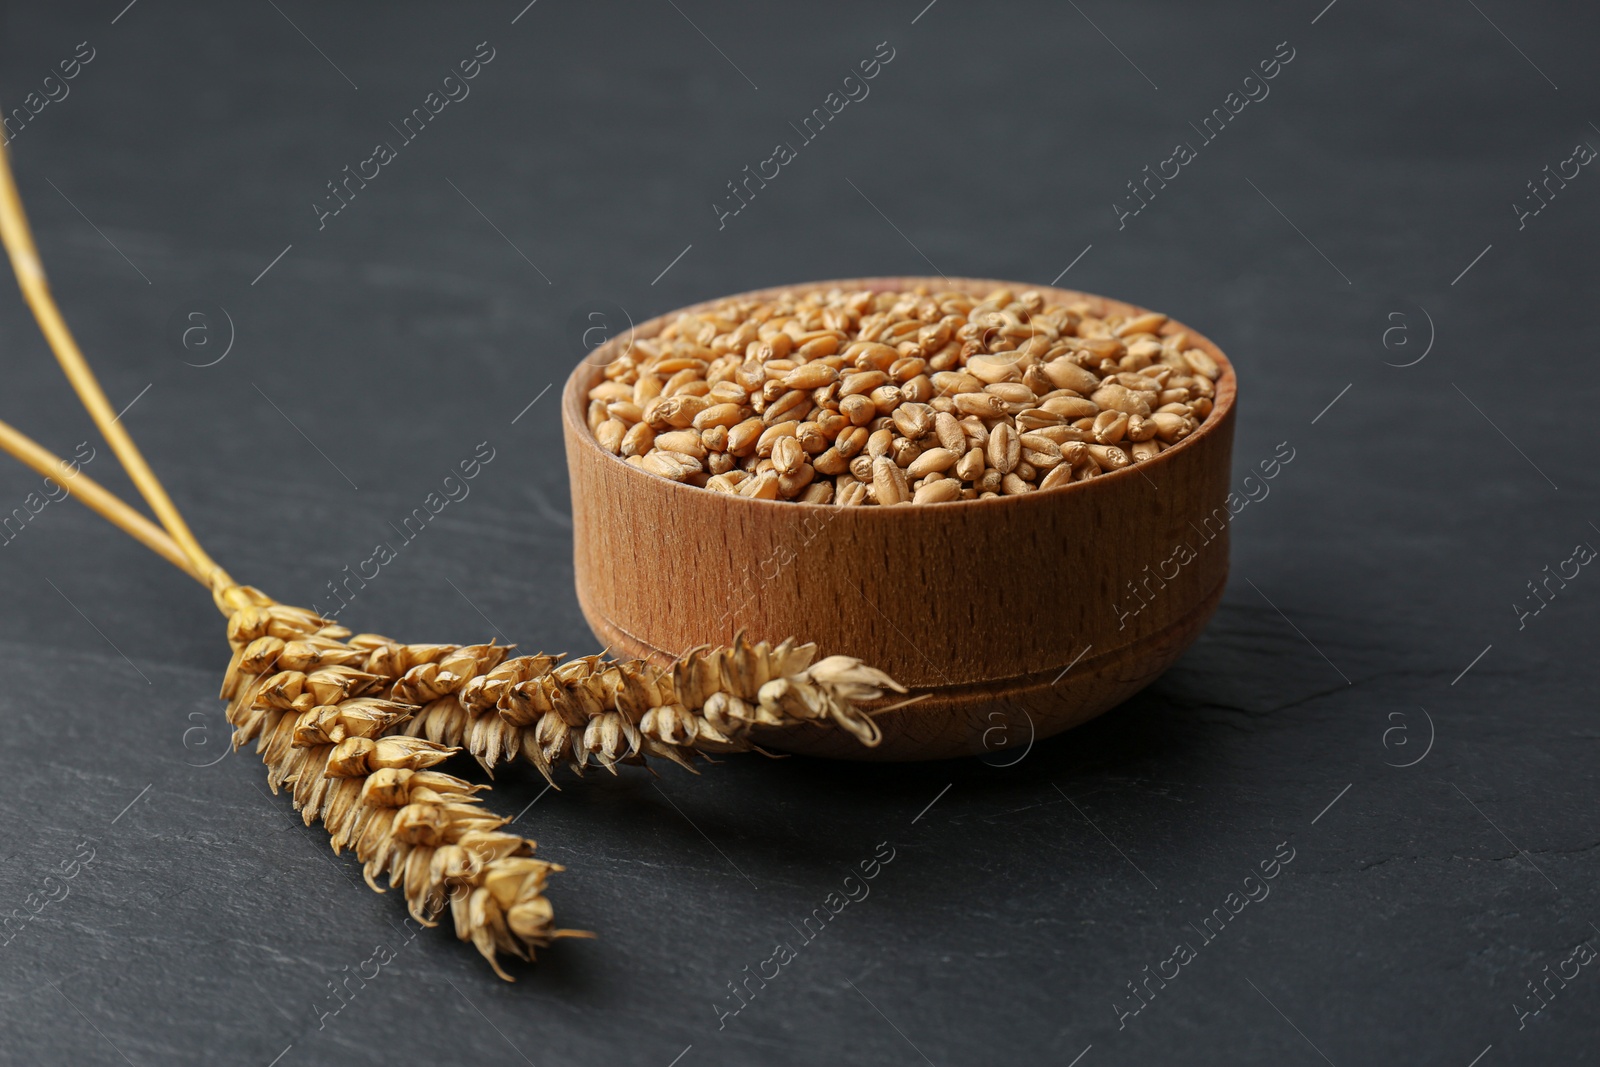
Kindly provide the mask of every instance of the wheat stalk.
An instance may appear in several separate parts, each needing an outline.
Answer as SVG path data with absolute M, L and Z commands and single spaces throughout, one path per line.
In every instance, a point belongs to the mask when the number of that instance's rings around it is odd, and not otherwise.
M 383 877 L 402 890 L 411 916 L 431 926 L 449 905 L 457 938 L 471 942 L 501 977 L 511 981 L 497 958 L 506 953 L 528 960 L 557 938 L 593 935 L 556 927 L 544 885 L 560 866 L 534 858 L 535 842 L 501 830 L 509 821 L 482 808 L 482 787 L 431 769 L 465 747 L 488 769 L 521 754 L 553 782 L 552 767 L 564 761 L 580 773 L 591 760 L 609 769 L 655 755 L 691 768 L 693 755 L 753 749 L 752 728 L 832 723 L 871 747 L 881 736 L 863 705 L 904 687 L 852 657 L 832 656 L 814 663 L 815 645 L 751 643 L 740 636 L 726 648 L 692 650 L 661 671 L 643 662 L 539 655 L 508 658 L 503 645 L 402 644 L 375 634 L 357 634 L 311 611 L 278 603 L 253 587 L 239 585 L 204 551 L 113 411 L 53 300 L 17 191 L 6 149 L 0 144 L 0 234 L 26 300 L 76 393 L 161 525 L 157 526 L 79 470 L 70 477 L 71 491 L 86 505 L 207 588 L 224 616 L 232 655 L 221 687 L 236 748 L 255 740 L 274 793 L 287 788 L 307 827 L 320 818 L 335 850 L 353 849 L 374 891 Z M 65 461 L 2 421 L 0 447 L 43 475 L 60 477 Z

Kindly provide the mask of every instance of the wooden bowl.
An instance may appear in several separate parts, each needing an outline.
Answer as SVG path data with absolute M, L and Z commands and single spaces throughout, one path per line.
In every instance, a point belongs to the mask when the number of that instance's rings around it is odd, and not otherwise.
M 813 641 L 824 654 L 850 654 L 886 671 L 928 700 L 880 716 L 882 745 L 866 750 L 841 732 L 815 728 L 770 732 L 760 743 L 787 751 L 848 759 L 917 760 L 982 754 L 993 760 L 1019 759 L 1033 740 L 1064 731 L 1108 710 L 1155 680 L 1199 634 L 1221 598 L 1228 571 L 1228 497 L 1236 383 L 1231 365 L 1214 343 L 1172 321 L 1163 332 L 1182 330 L 1221 367 L 1212 411 L 1193 435 L 1147 462 L 1065 487 L 1012 497 L 893 508 L 832 506 L 748 499 L 683 485 L 641 472 L 599 447 L 585 423 L 586 395 L 628 338 L 607 341 L 574 370 L 563 391 L 562 410 L 572 494 L 576 590 L 588 624 L 613 653 L 665 663 L 694 645 L 726 643 L 742 627 L 753 639 Z M 1106 314 L 1136 315 L 1147 309 L 1075 291 L 988 280 L 907 277 L 819 282 L 743 294 L 750 298 L 813 288 L 875 289 L 1039 289 L 1050 302 L 1088 301 Z M 638 325 L 635 336 L 652 337 L 677 316 L 677 312 Z

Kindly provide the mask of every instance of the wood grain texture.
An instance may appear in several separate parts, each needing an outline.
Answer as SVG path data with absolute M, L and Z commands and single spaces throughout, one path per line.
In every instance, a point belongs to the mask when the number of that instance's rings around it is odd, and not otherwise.
M 561 401 L 573 507 L 575 573 L 579 602 L 591 627 L 615 654 L 665 661 L 692 647 L 726 642 L 741 628 L 756 639 L 814 641 L 824 654 L 854 654 L 930 698 L 880 718 L 885 741 L 870 751 L 828 730 L 772 734 L 762 743 L 789 751 L 853 759 L 916 760 L 980 754 L 1017 739 L 1050 736 L 1099 715 L 1150 683 L 1197 637 L 1220 599 L 1228 571 L 1228 492 L 1236 387 L 1232 365 L 1211 341 L 1175 321 L 1164 332 L 1183 330 L 1222 367 L 1213 410 L 1196 433 L 1151 461 L 1080 483 L 1020 496 L 923 506 L 844 508 L 723 495 L 647 475 L 598 447 L 584 422 L 586 395 L 627 338 L 611 340 L 571 373 Z M 899 289 L 921 284 L 983 292 L 1002 286 L 1039 289 L 1052 302 L 1089 300 L 1108 314 L 1133 315 L 1147 309 L 1075 291 L 980 279 L 872 278 L 789 285 L 746 296 L 820 287 Z M 653 336 L 680 312 L 641 323 L 636 336 Z

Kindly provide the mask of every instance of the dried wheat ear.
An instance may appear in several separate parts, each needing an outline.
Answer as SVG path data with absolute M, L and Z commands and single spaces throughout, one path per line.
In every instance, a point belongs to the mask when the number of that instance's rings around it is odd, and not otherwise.
M 609 768 L 655 755 L 689 766 L 693 753 L 747 749 L 751 727 L 836 723 L 870 746 L 879 742 L 877 727 L 858 706 L 902 686 L 849 656 L 813 661 L 815 646 L 751 644 L 738 638 L 730 649 L 694 650 L 659 674 L 640 661 L 612 662 L 589 656 L 560 666 L 556 656 L 506 658 L 506 646 L 405 645 L 377 635 L 356 635 L 313 612 L 277 603 L 254 588 L 239 585 L 205 552 L 113 410 L 53 301 L 4 148 L 0 142 L 0 237 L 23 294 L 72 387 L 159 522 L 159 527 L 82 472 L 0 420 L 0 447 L 46 477 L 67 473 L 78 499 L 210 590 L 225 617 L 232 654 L 222 688 L 236 748 L 255 739 L 274 792 L 287 785 L 307 826 L 320 817 L 336 851 L 352 848 L 370 885 L 381 893 L 380 878 L 402 888 L 412 917 L 431 926 L 449 903 L 458 939 L 471 941 L 502 978 L 501 952 L 528 960 L 555 938 L 593 935 L 557 928 L 544 889 L 549 874 L 562 868 L 534 858 L 535 842 L 501 830 L 508 821 L 479 807 L 482 787 L 431 769 L 465 746 L 488 768 L 521 752 L 549 778 L 557 761 L 581 770 L 591 760 Z
M 888 676 L 850 657 L 833 656 L 814 663 L 815 645 L 751 643 L 740 638 L 727 648 L 693 650 L 662 672 L 641 661 L 608 661 L 593 655 L 562 664 L 548 654 L 505 659 L 511 648 L 495 645 L 401 644 L 375 634 L 355 634 L 304 609 L 280 605 L 253 588 L 235 586 L 218 593 L 233 653 L 221 692 L 237 747 L 255 739 L 274 792 L 287 785 L 307 825 L 321 818 L 337 851 L 353 848 L 373 889 L 382 877 L 402 888 L 412 917 L 430 926 L 449 902 L 458 938 L 470 941 L 504 979 L 499 952 L 529 960 L 555 938 L 590 935 L 554 927 L 552 907 L 543 894 L 547 876 L 562 867 L 533 858 L 535 842 L 501 831 L 507 820 L 482 810 L 476 794 L 487 788 L 429 769 L 465 747 L 488 769 L 521 754 L 553 782 L 552 768 L 564 762 L 580 773 L 591 760 L 608 769 L 658 756 L 691 768 L 693 754 L 750 750 L 752 727 L 834 723 L 870 747 L 881 739 L 877 727 L 860 705 L 905 689 Z

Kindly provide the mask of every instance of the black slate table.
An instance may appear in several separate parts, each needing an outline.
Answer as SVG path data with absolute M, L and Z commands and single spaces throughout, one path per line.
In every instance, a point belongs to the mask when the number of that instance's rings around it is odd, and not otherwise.
M 9 529 L 0 556 L 0 908 L 13 911 L 0 948 L 0 1061 L 19 1064 L 979 1064 L 1530 1064 L 1594 1062 L 1600 1039 L 1595 573 L 1583 561 L 1600 539 L 1592 429 L 1600 178 L 1594 11 L 1577 5 L 1294 3 L 744 5 L 684 0 L 626 5 L 197 3 L 10 4 L 0 68 L 15 167 L 59 296 L 114 401 L 210 550 L 239 576 L 294 604 L 318 600 L 486 441 L 493 461 L 341 614 L 349 624 L 416 640 L 512 639 L 528 650 L 596 651 L 575 604 L 556 394 L 589 329 L 739 290 L 826 277 L 935 272 L 1065 284 L 1170 311 L 1223 344 L 1241 377 L 1232 581 L 1210 629 L 1162 680 L 1098 722 L 1029 748 L 1020 732 L 969 761 L 891 766 L 733 757 L 701 775 L 598 774 L 549 793 L 531 773 L 502 773 L 494 804 L 568 870 L 552 884 L 560 921 L 602 936 L 556 946 L 508 986 L 443 930 L 412 936 L 395 896 L 379 897 L 266 787 L 254 756 L 228 754 L 216 689 L 227 651 L 205 593 L 72 502 L 56 502 Z M 60 451 L 94 450 L 85 470 L 131 497 L 8 282 L 0 288 L 3 416 Z M 0 513 L 21 506 L 39 479 L 0 464 Z M 1269 482 L 1243 479 L 1282 451 L 1293 455 Z

